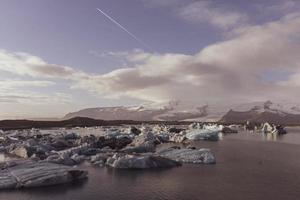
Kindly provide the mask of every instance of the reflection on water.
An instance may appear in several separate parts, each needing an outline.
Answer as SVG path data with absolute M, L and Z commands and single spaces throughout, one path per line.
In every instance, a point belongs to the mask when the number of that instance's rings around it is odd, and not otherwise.
M 1 162 L 5 161 L 5 157 L 4 154 L 0 153 L 0 162 Z
M 246 131 L 243 130 L 238 132 L 240 133 L 237 134 L 230 134 L 223 137 L 224 140 L 233 139 L 244 140 L 267 141 L 284 143 L 295 144 L 299 144 L 300 146 L 300 128 L 298 127 L 295 127 L 291 128 L 287 128 L 287 132 L 289 133 L 282 135 L 280 135 L 276 133 L 265 133 L 258 131 L 254 132 Z
M 262 138 L 263 140 L 272 141 L 277 141 L 277 139 L 278 133 L 261 133 Z
M 223 140 L 224 135 L 223 134 L 222 132 L 219 132 L 218 136 L 219 138 L 219 140 Z

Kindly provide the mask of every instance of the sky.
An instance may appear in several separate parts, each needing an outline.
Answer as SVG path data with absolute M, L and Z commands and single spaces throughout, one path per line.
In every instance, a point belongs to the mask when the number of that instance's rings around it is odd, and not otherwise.
M 190 101 L 199 104 L 215 103 L 220 104 L 270 100 L 298 102 L 300 97 L 299 87 L 300 83 L 300 0 L 253 0 L 249 1 L 239 0 L 183 0 L 63 0 L 0 0 L 0 119 L 15 118 L 44 118 L 61 117 L 69 112 L 90 107 L 139 105 L 145 102 L 166 102 L 172 100 Z M 97 8 L 104 12 L 107 16 L 97 10 Z

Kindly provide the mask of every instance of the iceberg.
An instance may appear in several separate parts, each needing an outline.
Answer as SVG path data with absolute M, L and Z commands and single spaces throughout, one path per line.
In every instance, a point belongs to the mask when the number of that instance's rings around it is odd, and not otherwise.
M 183 163 L 203 164 L 214 164 L 216 163 L 216 159 L 214 154 L 212 153 L 210 149 L 203 148 L 201 149 L 186 149 L 188 148 L 183 149 L 167 148 L 169 149 L 165 149 L 158 152 L 158 155 Z
M 220 136 L 219 135 L 223 128 L 223 126 L 221 125 L 201 125 L 199 124 L 195 126 L 190 126 L 190 130 L 187 131 L 186 138 L 190 140 L 206 140 L 215 141 L 219 140 Z
M 71 182 L 76 181 L 87 178 L 87 171 L 72 167 L 50 163 L 44 162 L 36 162 L 28 160 L 18 160 L 14 161 L 10 161 L 6 163 L 1 163 L 0 178 L 0 189 L 9 189 L 28 188 L 35 187 L 48 186 L 62 184 Z
M 141 155 L 115 154 L 115 155 L 107 159 L 107 160 L 106 164 L 111 167 L 119 169 L 140 169 L 161 168 L 169 168 L 178 166 L 182 165 L 179 162 L 163 157 L 158 156 L 149 154 L 150 155 Z

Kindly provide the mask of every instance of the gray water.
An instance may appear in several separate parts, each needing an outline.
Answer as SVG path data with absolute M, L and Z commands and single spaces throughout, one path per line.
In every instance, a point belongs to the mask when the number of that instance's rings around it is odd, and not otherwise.
M 300 200 L 300 129 L 291 129 L 288 135 L 277 137 L 256 133 L 243 132 L 238 134 L 225 135 L 221 141 L 215 142 L 207 142 L 203 141 L 194 143 L 194 145 L 200 147 L 211 148 L 216 155 L 217 159 L 217 165 L 186 165 L 172 169 L 158 170 L 116 170 L 105 168 L 98 168 L 87 165 L 81 166 L 89 170 L 89 179 L 80 183 L 42 188 L 2 191 L 0 193 L 0 200 L 102 200 L 120 200 L 124 199 L 137 200 L 168 199 L 177 200 L 222 200 L 226 199 L 235 200 L 260 200 L 264 199 L 281 200 Z

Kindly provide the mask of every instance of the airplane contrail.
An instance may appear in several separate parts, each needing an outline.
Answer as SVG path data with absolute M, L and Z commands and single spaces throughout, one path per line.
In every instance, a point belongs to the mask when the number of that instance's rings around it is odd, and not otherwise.
M 101 9 L 97 8 L 97 10 L 110 20 L 112 22 L 115 24 L 128 34 L 133 38 L 139 43 L 143 46 L 151 50 L 152 51 L 154 50 L 147 44 L 140 39 L 132 33 L 122 25 L 118 22 L 103 11 Z

